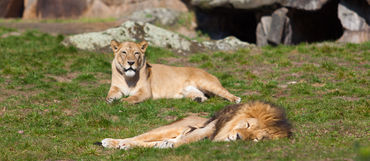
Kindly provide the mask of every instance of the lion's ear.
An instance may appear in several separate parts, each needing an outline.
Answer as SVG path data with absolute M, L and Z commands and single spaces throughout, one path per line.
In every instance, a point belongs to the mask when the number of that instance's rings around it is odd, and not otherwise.
M 144 52 L 145 52 L 148 46 L 148 42 L 144 40 L 145 41 L 140 42 L 139 45 L 139 46 L 143 53 Z
M 118 50 L 119 42 L 118 42 L 115 40 L 111 40 L 110 46 L 111 44 L 111 49 L 112 49 L 114 53 Z

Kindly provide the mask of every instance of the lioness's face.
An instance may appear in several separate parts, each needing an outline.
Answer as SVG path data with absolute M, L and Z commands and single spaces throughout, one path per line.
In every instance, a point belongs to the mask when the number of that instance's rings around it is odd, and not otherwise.
M 145 61 L 145 51 L 148 45 L 149 44 L 145 41 L 142 42 L 137 44 L 138 43 L 132 42 L 126 42 L 120 43 L 112 39 L 111 43 L 111 47 L 114 53 L 115 58 L 116 62 L 116 67 L 120 72 L 125 74 L 125 76 L 129 77 L 133 77 L 141 68 L 144 65 Z

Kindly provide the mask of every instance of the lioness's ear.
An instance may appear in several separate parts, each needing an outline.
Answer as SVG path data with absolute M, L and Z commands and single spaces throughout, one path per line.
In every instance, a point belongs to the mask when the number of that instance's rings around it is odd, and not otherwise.
M 144 52 L 145 52 L 147 48 L 148 44 L 148 42 L 144 40 L 144 41 L 141 42 L 140 41 L 139 46 L 143 53 Z
M 112 48 L 113 52 L 116 52 L 118 50 L 119 42 L 118 42 L 115 40 L 111 40 L 110 46 L 111 44 L 111 50 Z

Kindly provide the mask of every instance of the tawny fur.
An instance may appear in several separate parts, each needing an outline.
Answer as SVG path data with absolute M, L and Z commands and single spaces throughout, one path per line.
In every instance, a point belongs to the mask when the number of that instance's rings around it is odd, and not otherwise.
M 217 95 L 230 101 L 238 103 L 240 102 L 240 98 L 233 95 L 224 88 L 216 77 L 201 69 L 189 67 L 176 67 L 159 64 L 149 64 L 145 58 L 145 51 L 148 45 L 145 41 L 138 44 L 133 42 L 126 42 L 120 43 L 113 40 L 112 39 L 111 46 L 114 52 L 114 58 L 112 62 L 112 79 L 111 86 L 105 101 L 109 102 L 109 103 L 116 99 L 119 99 L 123 96 L 130 96 L 121 100 L 126 101 L 129 103 L 138 103 L 150 98 L 154 99 L 165 98 L 190 98 L 202 102 L 207 99 L 206 94 Z
M 172 123 L 168 125 L 157 128 L 141 135 L 130 138 L 122 139 L 111 139 L 109 138 L 102 140 L 102 146 L 109 148 L 113 148 L 128 149 L 134 147 L 146 147 L 169 148 L 175 147 L 208 138 L 214 141 L 221 141 L 248 140 L 259 141 L 265 139 L 275 139 L 289 137 L 291 134 L 291 126 L 287 120 L 284 112 L 281 108 L 265 103 L 257 102 L 246 104 L 239 104 L 227 106 L 218 112 L 211 118 L 207 119 L 195 116 L 190 116 L 178 121 Z

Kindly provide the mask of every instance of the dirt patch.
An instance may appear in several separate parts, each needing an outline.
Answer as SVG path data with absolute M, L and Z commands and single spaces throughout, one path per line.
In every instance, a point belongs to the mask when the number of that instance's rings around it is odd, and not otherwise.
M 19 36 L 23 33 L 21 32 L 8 32 L 10 33 L 6 33 L 2 35 L 1 34 L 1 38 L 6 38 L 12 36 Z
M 69 73 L 65 75 L 63 75 L 57 76 L 48 74 L 45 76 L 50 77 L 54 79 L 58 82 L 70 82 L 80 74 L 76 72 L 73 73 Z
M 304 136 L 305 135 L 311 135 L 312 131 L 317 137 L 326 137 L 331 136 L 329 137 L 344 136 L 350 136 L 358 138 L 362 138 L 368 135 L 368 132 L 367 132 L 360 130 L 361 128 L 365 126 L 364 122 L 360 122 L 356 123 L 348 122 L 341 120 L 335 120 L 327 122 L 326 122 L 319 125 L 317 124 L 311 123 L 307 123 L 299 126 L 302 128 L 297 128 L 295 132 L 300 134 Z
M 244 96 L 257 95 L 261 94 L 257 91 L 245 91 L 245 92 L 241 94 Z
M 98 80 L 98 84 L 111 84 L 111 76 L 110 74 L 98 73 L 94 73 L 97 80 Z
M 6 101 L 9 98 L 13 96 L 18 96 L 22 97 L 27 98 L 34 96 L 40 93 L 42 91 L 36 90 L 24 90 L 32 87 L 29 86 L 17 87 L 14 89 L 8 89 L 2 86 L 0 86 L 0 102 Z
M 2 107 L 2 109 L 0 111 L 0 115 L 1 117 L 4 113 L 5 115 L 6 109 L 7 111 L 6 107 Z
M 190 60 L 189 62 L 188 58 L 182 56 L 180 57 L 172 57 L 162 58 L 160 59 L 168 62 L 166 64 L 174 65 L 175 66 L 179 66 L 179 64 L 182 66 L 194 66 L 194 64 L 190 63 Z
M 37 30 L 54 35 L 60 34 L 65 35 L 77 34 L 82 33 L 89 32 L 93 32 L 105 30 L 110 28 L 115 27 L 120 25 L 120 22 L 116 21 L 118 22 L 107 22 L 85 23 L 51 23 L 29 22 L 19 22 L 15 23 L 9 22 L 2 22 L 1 21 L 0 26 L 11 28 L 15 28 L 22 31 L 27 30 Z
M 340 96 L 336 97 L 332 97 L 335 99 L 342 99 L 346 101 L 357 101 L 361 99 L 357 97 Z
M 189 112 L 185 114 L 188 116 L 194 116 L 205 117 L 209 116 L 209 113 L 207 112 L 203 112 L 195 113 Z

